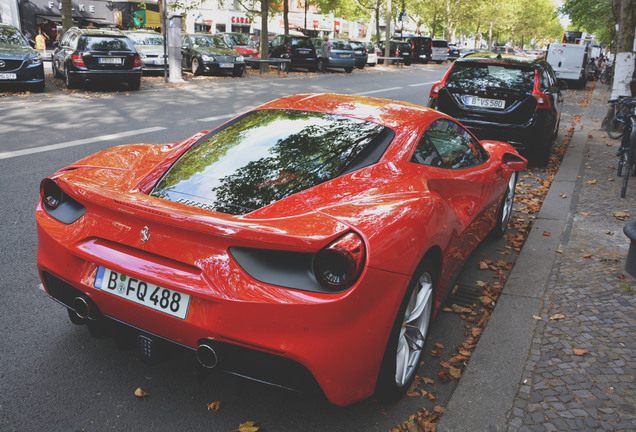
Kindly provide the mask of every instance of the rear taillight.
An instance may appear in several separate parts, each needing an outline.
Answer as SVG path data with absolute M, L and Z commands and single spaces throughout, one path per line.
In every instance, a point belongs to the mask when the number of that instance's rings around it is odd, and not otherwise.
M 80 54 L 73 54 L 72 57 L 72 61 L 75 66 L 84 67 L 85 67 L 85 64 L 83 58 Z
M 551 102 L 549 98 L 545 93 L 541 92 L 540 83 L 540 75 L 539 70 L 535 70 L 535 74 L 534 85 L 532 95 L 537 102 L 537 109 L 548 109 L 552 108 Z
M 142 62 L 140 56 L 137 54 L 136 53 L 134 60 L 133 68 L 134 67 L 140 67 L 142 66 Z
M 287 51 L 285 51 L 289 54 L 293 53 L 292 52 L 292 49 L 290 45 L 288 48 L 287 46 Z
M 433 85 L 430 92 L 429 98 L 433 98 L 433 97 L 437 98 L 439 96 L 439 92 L 445 85 L 446 84 L 442 81 L 443 82 L 439 82 Z
M 59 187 L 56 182 L 48 178 L 46 178 L 41 182 L 40 187 L 40 195 L 42 199 L 43 204 L 47 207 L 52 210 L 56 209 L 60 204 L 62 200 L 63 194 L 62 190 Z
M 362 238 L 356 234 L 351 232 L 336 240 L 318 252 L 315 257 L 314 262 L 314 272 L 317 279 L 321 284 L 329 288 L 336 289 L 342 289 L 350 286 L 355 282 L 362 271 L 365 261 L 366 249 Z

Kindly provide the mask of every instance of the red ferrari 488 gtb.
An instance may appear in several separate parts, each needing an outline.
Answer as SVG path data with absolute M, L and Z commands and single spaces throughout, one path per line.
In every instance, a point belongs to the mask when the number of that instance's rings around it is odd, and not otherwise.
M 504 234 L 511 213 L 517 174 L 527 163 L 508 143 L 480 141 L 451 117 L 427 108 L 389 100 L 330 94 L 308 94 L 284 97 L 247 112 L 212 131 L 201 132 L 185 140 L 169 144 L 134 144 L 108 149 L 74 163 L 42 181 L 37 213 L 39 274 L 47 292 L 68 309 L 72 323 L 87 324 L 92 333 L 138 340 L 143 359 L 151 359 L 158 344 L 172 343 L 195 351 L 201 367 L 221 369 L 293 389 L 318 388 L 333 404 L 348 405 L 374 394 L 386 399 L 399 398 L 413 381 L 424 349 L 427 330 L 463 260 L 488 233 Z

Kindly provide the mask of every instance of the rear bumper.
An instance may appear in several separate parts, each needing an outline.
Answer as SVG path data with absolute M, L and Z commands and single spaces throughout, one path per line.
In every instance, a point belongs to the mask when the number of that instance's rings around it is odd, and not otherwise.
M 80 293 L 90 299 L 104 316 L 148 334 L 157 336 L 193 350 L 203 341 L 213 341 L 238 358 L 223 366 L 231 371 L 238 364 L 247 369 L 264 356 L 276 365 L 294 364 L 293 368 L 301 371 L 305 369 L 331 402 L 338 405 L 347 405 L 373 395 L 382 359 L 396 313 L 409 281 L 408 276 L 367 267 L 357 284 L 346 292 L 334 294 L 302 292 L 267 285 L 253 280 L 238 268 L 230 266 L 226 281 L 231 281 L 232 288 L 221 286 L 201 270 L 201 277 L 186 283 L 175 282 L 171 268 L 160 269 L 156 263 L 148 262 L 148 269 L 135 266 L 138 257 L 121 256 L 121 251 L 101 255 L 91 254 L 87 245 L 73 225 L 81 225 L 82 219 L 72 225 L 62 225 L 42 210 L 40 204 L 36 213 L 38 236 L 38 271 L 47 292 L 68 308 L 71 297 Z M 108 266 L 133 277 L 190 295 L 191 300 L 187 316 L 183 320 L 137 304 L 94 287 L 97 265 Z M 61 295 L 57 285 L 65 287 Z M 244 296 L 238 299 L 233 293 Z
M 115 70 L 111 71 L 99 70 L 100 71 L 88 70 L 76 71 L 70 70 L 68 71 L 69 75 L 84 82 L 89 81 L 129 81 L 137 78 L 141 78 L 142 72 L 142 68 L 140 67 L 132 70 Z

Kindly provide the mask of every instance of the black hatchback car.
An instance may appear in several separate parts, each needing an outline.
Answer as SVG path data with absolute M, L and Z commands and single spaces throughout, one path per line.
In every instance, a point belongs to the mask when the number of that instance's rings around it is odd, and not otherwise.
M 511 144 L 539 165 L 545 165 L 549 159 L 553 142 L 557 135 L 563 101 L 563 97 L 552 68 L 545 60 L 525 57 L 486 53 L 476 53 L 457 59 L 452 65 L 443 81 L 432 86 L 428 105 L 457 119 L 467 127 L 480 139 L 489 139 L 507 142 Z
M 290 59 L 290 62 L 281 64 L 281 69 L 284 70 L 288 67 L 290 71 L 295 68 L 303 68 L 313 72 L 317 71 L 318 59 L 316 50 L 310 37 L 298 35 L 278 35 L 272 39 L 270 43 L 269 56 L 272 58 L 283 58 Z
M 45 86 L 43 62 L 40 53 L 31 47 L 28 41 L 16 27 L 4 24 L 0 24 L 0 91 L 6 88 L 13 90 L 18 88 L 27 87 L 35 91 L 39 92 L 43 91 Z
M 194 76 L 204 73 L 229 73 L 236 77 L 240 77 L 244 74 L 246 67 L 244 57 L 235 50 L 229 47 L 221 36 L 207 33 L 182 34 L 182 64 L 185 69 L 190 69 Z
M 90 29 L 81 29 L 74 27 L 68 30 L 61 39 L 52 55 L 52 68 L 54 76 L 60 76 L 64 78 L 67 88 L 71 89 L 85 83 L 121 82 L 126 83 L 131 90 L 137 90 L 140 86 L 142 71 L 142 61 L 131 40 L 118 30 Z

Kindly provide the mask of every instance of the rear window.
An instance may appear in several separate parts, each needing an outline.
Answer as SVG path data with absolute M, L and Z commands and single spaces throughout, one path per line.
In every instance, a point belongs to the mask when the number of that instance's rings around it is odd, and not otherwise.
M 438 48 L 444 48 L 448 46 L 448 42 L 445 40 L 433 40 L 432 42 L 432 46 Z
M 107 36 L 82 36 L 79 40 L 77 48 L 79 50 L 106 51 L 135 51 L 130 41 L 127 37 Z
M 370 154 L 377 160 L 392 138 L 392 131 L 378 124 L 336 115 L 294 110 L 259 110 L 242 117 L 218 131 L 212 132 L 181 156 L 154 188 L 151 195 L 184 204 L 235 215 L 248 213 L 296 193 L 332 179 L 347 172 L 369 164 Z
M 291 45 L 296 47 L 307 48 L 313 48 L 312 43 L 309 38 L 298 38 L 294 37 L 292 38 L 291 39 Z
M 351 51 L 352 49 L 351 45 L 347 42 L 339 41 L 332 41 L 331 45 L 332 49 L 337 50 L 347 50 Z
M 534 84 L 534 69 L 502 64 L 476 63 L 470 63 L 455 63 L 447 78 L 446 83 L 447 87 L 451 88 L 474 89 L 487 89 L 491 87 L 511 89 L 527 92 L 531 92 Z
M 128 33 L 127 36 L 132 40 L 135 45 L 152 46 L 163 46 L 163 39 L 162 35 L 158 34 L 138 33 Z

